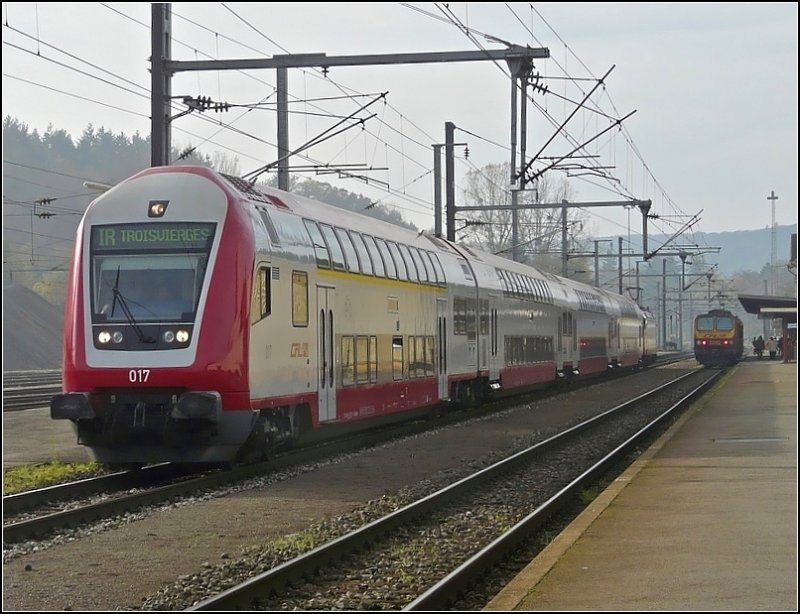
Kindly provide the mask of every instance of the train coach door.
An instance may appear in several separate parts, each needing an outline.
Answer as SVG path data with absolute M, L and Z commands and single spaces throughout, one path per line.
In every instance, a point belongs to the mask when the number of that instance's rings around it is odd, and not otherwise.
M 334 287 L 317 286 L 318 366 L 318 392 L 319 422 L 335 420 L 336 415 L 335 346 L 335 328 L 334 305 L 335 291 Z
M 489 379 L 492 383 L 500 380 L 500 374 L 501 360 L 505 357 L 500 352 L 501 350 L 499 340 L 497 298 L 495 295 L 489 295 Z
M 436 370 L 438 382 L 438 393 L 439 399 L 446 399 L 449 397 L 448 392 L 448 374 L 447 331 L 447 308 L 448 304 L 446 299 L 437 299 L 437 353 Z
M 573 367 L 577 367 L 575 318 L 574 320 L 573 315 L 574 314 L 564 311 L 559 318 L 558 335 L 557 347 L 559 368 L 563 368 L 565 364 Z

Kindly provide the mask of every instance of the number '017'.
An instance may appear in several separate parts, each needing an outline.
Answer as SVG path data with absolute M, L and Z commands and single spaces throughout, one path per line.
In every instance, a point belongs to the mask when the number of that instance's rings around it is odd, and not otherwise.
M 129 381 L 132 383 L 143 383 L 148 381 L 150 373 L 150 369 L 131 369 L 129 372 Z

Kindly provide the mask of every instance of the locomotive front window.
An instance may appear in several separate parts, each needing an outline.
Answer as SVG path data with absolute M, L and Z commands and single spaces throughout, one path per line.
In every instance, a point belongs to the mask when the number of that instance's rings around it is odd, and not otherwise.
M 733 321 L 731 317 L 724 316 L 722 317 L 716 317 L 716 326 L 717 330 L 724 331 L 728 331 L 733 330 Z
M 195 223 L 151 223 L 96 226 L 91 231 L 91 261 L 92 319 L 97 322 L 126 322 L 133 318 L 138 321 L 183 321 L 192 320 L 197 309 L 215 229 L 215 224 Z
M 702 316 L 697 318 L 696 327 L 698 331 L 710 331 L 714 330 L 714 322 L 712 317 L 706 316 Z

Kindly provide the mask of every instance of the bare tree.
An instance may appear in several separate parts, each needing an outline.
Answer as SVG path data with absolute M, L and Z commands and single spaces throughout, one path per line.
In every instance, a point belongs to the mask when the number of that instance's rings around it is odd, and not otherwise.
M 214 169 L 221 173 L 233 176 L 239 176 L 240 172 L 239 165 L 239 159 L 235 156 L 229 156 L 228 154 L 215 151 L 212 156 L 212 164 Z
M 465 181 L 466 187 L 463 193 L 463 204 L 468 206 L 509 207 L 509 210 L 493 208 L 461 215 L 457 219 L 458 239 L 484 250 L 510 258 L 512 251 L 512 230 L 511 193 L 508 186 L 510 164 L 506 163 L 493 164 L 468 172 Z M 523 261 L 554 273 L 561 273 L 562 208 L 522 209 L 518 216 L 518 250 Z M 573 191 L 566 178 L 557 181 L 552 174 L 545 173 L 533 186 L 518 195 L 518 204 L 559 203 L 572 198 Z M 578 239 L 583 231 L 582 212 L 575 208 L 567 208 L 567 229 L 569 244 Z

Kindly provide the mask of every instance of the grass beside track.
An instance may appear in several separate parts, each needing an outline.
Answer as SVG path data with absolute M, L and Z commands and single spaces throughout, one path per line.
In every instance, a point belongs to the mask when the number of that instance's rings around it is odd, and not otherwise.
M 100 475 L 108 472 L 107 468 L 100 464 L 94 462 L 80 463 L 63 463 L 55 461 L 46 463 L 31 465 L 23 465 L 3 470 L 3 495 L 9 495 L 29 490 L 51 486 L 57 484 Z

